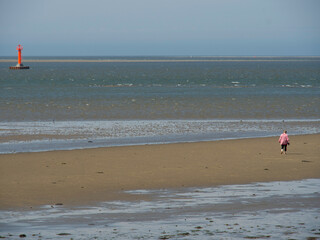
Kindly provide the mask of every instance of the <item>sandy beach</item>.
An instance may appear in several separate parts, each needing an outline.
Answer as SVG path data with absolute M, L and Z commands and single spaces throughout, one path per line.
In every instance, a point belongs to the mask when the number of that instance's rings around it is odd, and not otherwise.
M 124 190 L 178 188 L 185 187 L 207 187 L 230 184 L 242 184 L 255 182 L 284 181 L 314 178 L 320 178 L 320 134 L 313 135 L 290 136 L 291 142 L 287 155 L 281 155 L 277 137 L 251 139 L 229 140 L 209 142 L 135 146 L 116 147 L 78 150 L 7 154 L 0 155 L 0 186 L 1 190 L 0 201 L 0 208 L 5 209 L 18 207 L 27 208 L 60 203 L 67 206 L 89 204 L 96 202 L 136 197 L 121 192 Z

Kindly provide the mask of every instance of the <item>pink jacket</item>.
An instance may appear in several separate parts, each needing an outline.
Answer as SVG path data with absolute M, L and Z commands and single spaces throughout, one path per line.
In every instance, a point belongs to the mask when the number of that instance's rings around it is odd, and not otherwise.
M 287 145 L 289 142 L 289 138 L 287 134 L 284 133 L 280 135 L 279 140 L 278 140 L 281 145 Z

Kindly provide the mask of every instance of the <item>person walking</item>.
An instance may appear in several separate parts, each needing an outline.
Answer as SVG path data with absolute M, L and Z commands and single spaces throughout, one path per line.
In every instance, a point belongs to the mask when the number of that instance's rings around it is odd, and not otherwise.
M 291 144 L 289 142 L 289 138 L 287 134 L 287 131 L 284 131 L 280 136 L 278 142 L 280 143 L 281 147 L 281 154 L 284 154 L 282 153 L 286 154 L 287 150 L 287 145 Z

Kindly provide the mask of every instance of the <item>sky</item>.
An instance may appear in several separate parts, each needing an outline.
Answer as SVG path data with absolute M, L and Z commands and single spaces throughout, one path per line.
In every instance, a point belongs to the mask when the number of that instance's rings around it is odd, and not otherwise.
M 320 55 L 320 0 L 27 0 L 0 0 L 0 56 L 17 56 L 16 46 L 21 43 L 24 47 L 23 56 L 172 56 L 297 56 Z

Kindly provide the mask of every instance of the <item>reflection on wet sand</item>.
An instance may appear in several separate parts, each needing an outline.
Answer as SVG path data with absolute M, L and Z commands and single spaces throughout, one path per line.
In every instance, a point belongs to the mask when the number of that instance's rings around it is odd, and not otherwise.
M 139 195 L 141 199 L 137 201 L 119 201 L 105 202 L 89 207 L 65 207 L 61 205 L 44 206 L 38 210 L 18 211 L 1 211 L 0 229 L 0 235 L 8 239 L 15 239 L 22 234 L 29 237 L 53 238 L 60 236 L 77 239 L 181 239 L 187 236 L 192 238 L 203 239 L 222 238 L 237 239 L 316 239 L 320 234 L 320 191 L 320 179 L 310 179 L 300 181 L 261 183 L 242 185 L 233 185 L 210 188 L 198 188 L 162 190 L 146 190 L 126 191 L 127 194 Z

